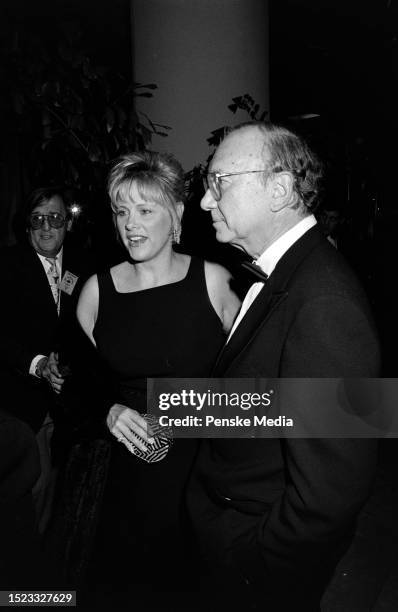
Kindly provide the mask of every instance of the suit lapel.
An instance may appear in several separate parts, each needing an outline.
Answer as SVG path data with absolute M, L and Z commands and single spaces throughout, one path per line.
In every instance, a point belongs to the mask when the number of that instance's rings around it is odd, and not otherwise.
M 273 272 L 243 318 L 229 341 L 221 351 L 212 372 L 212 376 L 221 376 L 238 356 L 243 352 L 267 321 L 270 316 L 288 296 L 288 284 L 296 269 L 310 252 L 316 247 L 323 238 L 317 226 L 314 226 L 299 239 L 283 256 L 279 261 Z
M 270 315 L 274 310 L 287 295 L 287 293 L 274 290 L 272 277 L 270 277 L 248 310 L 229 341 L 224 347 L 220 354 L 213 371 L 214 376 L 221 374 L 231 363 L 247 346 L 265 323 Z
M 25 279 L 28 289 L 28 295 L 34 296 L 35 301 L 39 302 L 48 310 L 52 310 L 56 315 L 56 307 L 50 285 L 44 268 L 35 250 L 31 247 L 26 247 L 21 250 L 20 266 L 21 272 L 21 278 Z

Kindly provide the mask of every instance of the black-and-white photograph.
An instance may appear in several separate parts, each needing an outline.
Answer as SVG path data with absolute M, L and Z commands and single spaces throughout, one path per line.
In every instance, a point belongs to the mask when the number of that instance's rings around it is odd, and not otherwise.
M 0 212 L 0 390 L 0 606 L 167 612 L 396 612 L 398 608 L 398 429 L 394 410 L 398 402 L 398 302 L 395 289 L 398 140 L 398 0 L 0 0 L 1 81 Z

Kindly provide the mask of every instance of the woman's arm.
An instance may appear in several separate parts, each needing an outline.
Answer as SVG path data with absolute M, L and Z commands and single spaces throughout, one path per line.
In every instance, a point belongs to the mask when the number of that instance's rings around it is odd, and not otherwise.
M 145 420 L 137 411 L 117 403 L 107 407 L 108 411 L 106 421 L 108 429 L 116 438 L 124 443 L 127 447 L 130 442 L 144 452 L 148 449 L 145 443 L 150 444 L 153 440 L 149 434 L 147 424 Z M 94 346 L 96 346 L 93 333 L 98 314 L 99 297 L 98 280 L 96 275 L 90 277 L 83 287 L 79 299 L 77 307 L 77 318 L 83 330 L 91 341 Z
M 228 333 L 232 327 L 233 323 L 240 308 L 241 303 L 236 293 L 232 290 L 230 285 L 232 278 L 231 274 L 223 267 L 218 264 L 205 261 L 205 274 L 208 293 L 211 302 L 217 314 L 222 321 L 224 330 Z
M 98 314 L 99 296 L 98 282 L 97 275 L 92 275 L 87 281 L 83 287 L 79 297 L 76 314 L 79 322 L 83 330 L 96 347 L 96 344 L 93 335 L 94 328 Z

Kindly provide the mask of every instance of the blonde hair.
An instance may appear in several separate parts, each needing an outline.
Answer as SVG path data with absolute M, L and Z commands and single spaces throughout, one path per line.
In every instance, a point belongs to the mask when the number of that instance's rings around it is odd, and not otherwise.
M 181 230 L 181 225 L 176 206 L 177 203 L 184 203 L 185 197 L 185 185 L 183 169 L 177 160 L 170 154 L 148 151 L 142 151 L 124 155 L 116 161 L 109 174 L 107 187 L 112 206 L 116 205 L 118 201 L 131 199 L 132 186 L 136 189 L 144 201 L 156 202 L 165 207 L 169 212 L 172 220 L 174 241 L 178 243 Z

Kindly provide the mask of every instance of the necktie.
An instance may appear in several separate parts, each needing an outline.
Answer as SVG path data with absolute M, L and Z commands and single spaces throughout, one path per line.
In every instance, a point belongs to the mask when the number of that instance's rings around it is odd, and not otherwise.
M 59 277 L 55 258 L 46 258 L 46 261 L 50 264 L 50 268 L 48 269 L 47 274 L 49 282 L 55 303 L 57 306 L 58 313 L 59 311 Z

